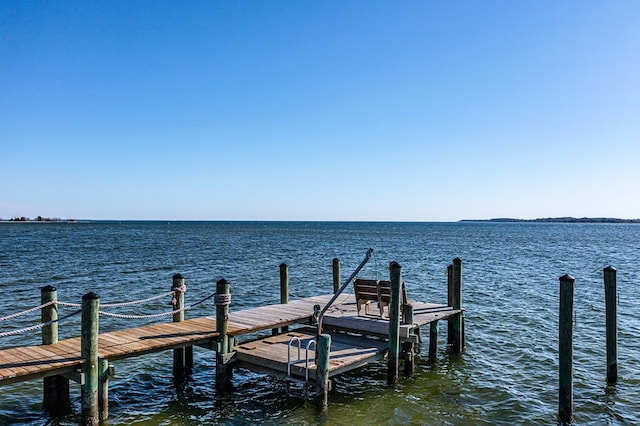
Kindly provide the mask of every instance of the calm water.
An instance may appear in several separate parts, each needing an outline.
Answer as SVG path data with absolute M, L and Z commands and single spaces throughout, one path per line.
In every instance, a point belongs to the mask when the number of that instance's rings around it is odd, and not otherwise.
M 38 305 L 41 287 L 51 284 L 58 288 L 58 300 L 79 303 L 84 292 L 96 291 L 104 303 L 141 299 L 168 291 L 173 273 L 185 274 L 188 290 L 185 303 L 190 304 L 212 293 L 219 278 L 230 280 L 234 309 L 279 302 L 279 263 L 289 264 L 291 299 L 331 292 L 331 262 L 334 257 L 341 258 L 343 279 L 359 264 L 369 246 L 375 249 L 374 257 L 360 276 L 387 278 L 389 261 L 398 261 L 412 299 L 446 304 L 446 267 L 455 256 L 463 258 L 463 305 L 466 310 L 467 352 L 460 357 L 446 351 L 446 324 L 441 324 L 440 349 L 436 363 L 426 361 L 427 345 L 423 344 L 415 376 L 401 379 L 397 388 L 387 390 L 385 363 L 335 378 L 327 412 L 319 413 L 312 404 L 286 396 L 282 382 L 238 369 L 233 377 L 234 392 L 217 395 L 214 384 L 214 352 L 194 348 L 194 374 L 184 387 L 176 389 L 171 378 L 171 352 L 116 362 L 116 376 L 110 381 L 110 425 L 203 424 L 297 424 L 301 425 L 404 424 L 450 425 L 507 424 L 557 424 L 558 277 L 568 272 L 576 278 L 574 346 L 574 412 L 576 424 L 640 424 L 640 263 L 640 226 L 595 224 L 399 223 L 144 222 L 99 222 L 67 224 L 0 224 L 0 317 Z M 71 384 L 75 414 L 51 421 L 42 411 L 40 380 L 0 387 L 0 424 L 77 424 L 79 419 L 79 385 Z M 610 264 L 618 269 L 619 384 L 607 387 L 602 269 Z M 148 314 L 170 310 L 170 296 L 151 303 L 127 308 L 125 313 Z M 40 343 L 39 332 L 0 338 L 0 347 Z M 40 322 L 37 313 L 0 323 L 0 333 Z M 141 325 L 150 321 L 101 318 L 101 331 Z M 60 338 L 77 337 L 80 328 L 77 316 L 60 323 Z M 213 304 L 205 303 L 186 313 L 187 318 L 215 313 Z M 61 308 L 61 317 L 73 308 Z

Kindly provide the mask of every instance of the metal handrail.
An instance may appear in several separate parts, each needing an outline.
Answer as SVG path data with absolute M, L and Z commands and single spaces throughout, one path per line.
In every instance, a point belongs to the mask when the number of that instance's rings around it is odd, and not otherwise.
M 369 248 L 363 260 L 360 264 L 349 277 L 341 286 L 338 290 L 324 307 L 318 312 L 313 314 L 317 321 L 317 340 L 319 341 L 320 336 L 322 333 L 322 320 L 324 315 L 329 308 L 335 301 L 348 285 L 352 281 L 371 258 L 373 252 L 373 248 Z

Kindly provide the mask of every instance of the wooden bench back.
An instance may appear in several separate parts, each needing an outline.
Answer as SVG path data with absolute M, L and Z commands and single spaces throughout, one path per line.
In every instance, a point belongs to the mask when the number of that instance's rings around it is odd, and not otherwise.
M 390 305 L 391 283 L 389 280 L 385 280 L 363 279 L 359 278 L 354 281 L 354 290 L 357 306 L 357 312 L 360 316 L 361 306 L 365 304 L 365 313 L 369 314 L 369 302 L 374 301 L 378 302 L 378 306 L 380 310 L 380 317 L 382 317 L 384 312 L 384 307 Z M 401 289 L 401 304 L 407 304 L 408 302 L 406 287 L 404 282 L 402 282 Z
M 378 288 L 378 301 L 383 302 L 386 304 L 390 304 L 391 282 L 388 280 L 380 280 Z M 407 304 L 408 300 L 405 282 L 403 281 L 401 284 L 401 304 Z

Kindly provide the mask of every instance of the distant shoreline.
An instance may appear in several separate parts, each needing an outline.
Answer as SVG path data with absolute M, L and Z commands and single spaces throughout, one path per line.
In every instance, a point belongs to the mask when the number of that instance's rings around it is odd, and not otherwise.
M 518 223 L 627 223 L 640 224 L 640 219 L 601 218 L 594 218 L 584 217 L 580 218 L 570 217 L 557 217 L 553 218 L 522 219 L 512 218 L 503 218 L 481 219 L 464 219 L 459 222 L 481 222 Z

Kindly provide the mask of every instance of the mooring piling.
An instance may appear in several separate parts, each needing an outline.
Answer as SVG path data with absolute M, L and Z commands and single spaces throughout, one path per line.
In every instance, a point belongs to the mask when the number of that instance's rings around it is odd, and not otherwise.
M 332 260 L 332 270 L 333 286 L 333 290 L 334 294 L 337 293 L 340 287 L 340 261 L 337 257 Z
M 108 401 L 109 377 L 110 376 L 109 363 L 108 359 L 104 358 L 98 358 L 98 404 L 99 420 L 102 421 L 107 420 L 109 412 Z
M 454 290 L 453 285 L 453 265 L 449 264 L 447 267 L 447 305 L 453 307 L 453 294 Z M 453 346 L 454 332 L 454 324 L 451 320 L 447 322 L 447 344 L 449 347 Z
M 280 288 L 280 304 L 288 304 L 289 300 L 289 274 L 288 265 L 285 263 L 281 263 L 279 266 Z M 272 335 L 277 335 L 288 331 L 288 326 L 284 326 L 280 328 L 276 328 L 272 329 Z
M 287 304 L 289 299 L 289 285 L 288 266 L 285 262 L 279 265 L 280 279 L 280 304 Z
M 95 293 L 91 292 L 86 294 L 82 298 L 81 349 L 81 356 L 84 361 L 81 367 L 82 374 L 84 378 L 81 384 L 81 407 L 82 423 L 85 425 L 97 425 L 99 422 L 99 400 L 98 389 L 99 385 L 98 346 L 99 320 L 99 296 Z
M 449 288 L 452 290 L 449 295 L 451 307 L 456 310 L 462 310 L 462 260 L 459 258 L 455 258 L 451 266 L 450 273 L 451 279 Z M 457 354 L 464 352 L 465 341 L 464 330 L 464 314 L 462 311 L 450 319 L 449 324 L 450 338 L 453 352 Z M 449 275 L 449 268 L 448 270 L 448 277 Z
M 328 393 L 330 389 L 329 374 L 329 363 L 330 357 L 331 337 L 329 334 L 321 334 L 316 346 L 317 355 L 316 370 L 316 389 L 315 402 L 318 407 L 326 407 L 328 404 Z
M 562 422 L 567 423 L 572 422 L 573 400 L 573 386 L 572 382 L 573 362 L 573 302 L 575 278 L 567 274 L 560 277 L 559 330 L 559 417 Z
M 607 383 L 612 384 L 617 383 L 618 375 L 617 344 L 617 280 L 616 276 L 617 272 L 614 267 L 610 266 L 603 269 L 605 293 L 606 315 L 606 345 L 607 367 Z
M 179 381 L 181 380 L 185 373 L 189 373 L 192 369 L 193 365 L 193 346 L 185 346 L 173 350 L 173 372 L 174 380 Z M 173 298 L 172 303 L 174 312 L 172 318 L 173 322 L 184 322 L 184 301 L 186 288 L 185 283 L 185 277 L 178 273 L 173 275 L 171 290 L 173 293 Z
M 54 415 L 59 415 L 67 413 L 70 409 L 69 383 L 69 379 L 61 375 L 56 375 L 43 378 L 43 410 Z M 50 285 L 41 288 L 41 305 L 43 305 L 41 312 L 41 322 L 46 325 L 42 327 L 42 344 L 47 345 L 56 344 L 58 341 L 58 318 L 57 289 Z
M 232 373 L 231 365 L 229 363 L 229 354 L 230 350 L 228 331 L 229 305 L 231 300 L 230 289 L 230 283 L 223 278 L 216 282 L 216 293 L 214 299 L 216 307 L 216 330 L 219 334 L 216 352 L 216 386 L 220 388 L 224 387 L 230 381 Z
M 429 342 L 429 346 L 428 359 L 433 362 L 437 357 L 438 347 L 438 332 L 439 324 L 438 326 L 439 321 L 430 322 Z
M 390 264 L 389 270 L 390 272 L 390 292 L 389 317 L 389 330 L 388 334 L 389 338 L 388 368 L 387 377 L 387 382 L 388 386 L 394 385 L 398 382 L 399 366 L 399 348 L 400 305 L 401 303 L 400 290 L 402 281 L 401 272 L 401 265 L 395 261 Z

